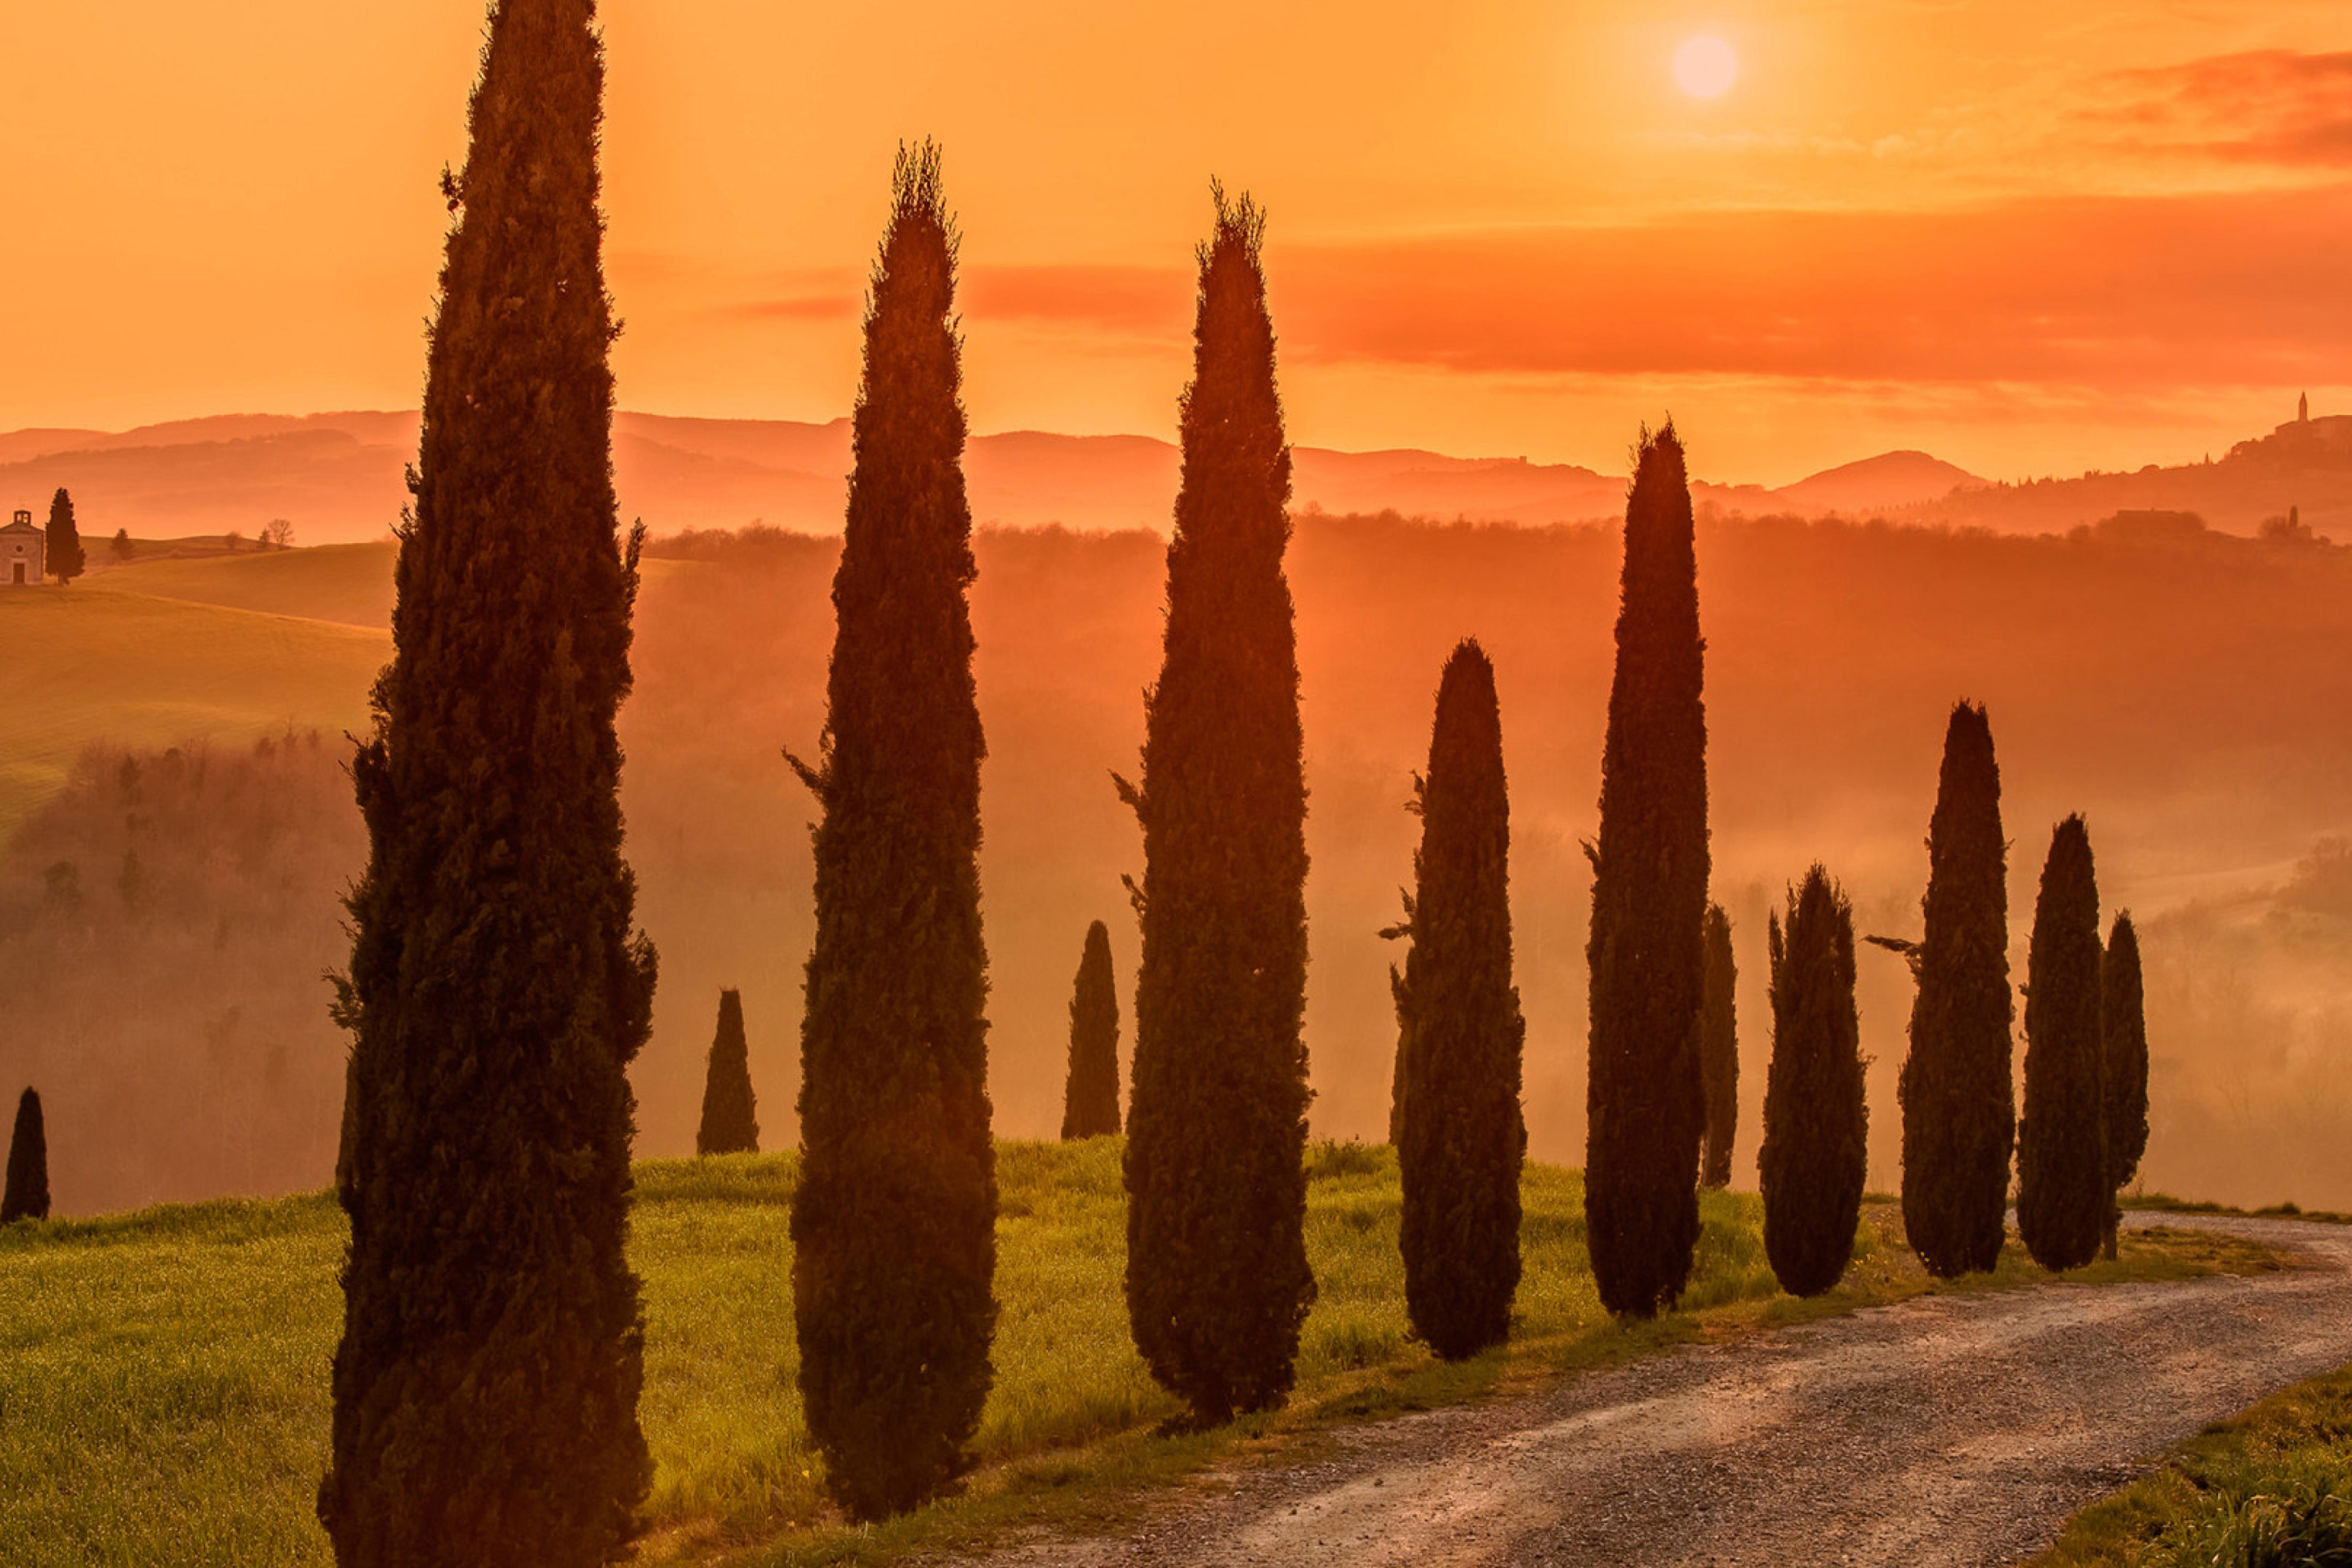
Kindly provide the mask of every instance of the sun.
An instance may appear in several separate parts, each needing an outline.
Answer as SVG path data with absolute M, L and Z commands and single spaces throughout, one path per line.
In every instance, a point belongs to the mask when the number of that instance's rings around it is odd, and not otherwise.
M 1673 64 L 1674 78 L 1685 93 L 1696 99 L 1710 100 L 1719 97 L 1734 85 L 1739 74 L 1739 59 L 1731 46 L 1719 37 L 1709 35 L 1691 38 L 1677 50 Z

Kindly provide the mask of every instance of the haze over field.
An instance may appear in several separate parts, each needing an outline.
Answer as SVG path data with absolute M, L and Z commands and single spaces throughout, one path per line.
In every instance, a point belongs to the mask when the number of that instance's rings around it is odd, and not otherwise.
M 1990 704 L 2004 774 L 2016 971 L 2049 827 L 2071 809 L 2089 814 L 2105 909 L 2133 908 L 2146 939 L 2156 1088 L 2148 1185 L 2238 1200 L 2352 1205 L 2352 1158 L 2342 1141 L 2352 1029 L 2352 860 L 2317 851 L 2352 826 L 2352 731 L 2324 718 L 2352 707 L 2352 551 L 2316 543 L 2235 540 L 2127 521 L 2074 538 L 2009 538 L 1780 520 L 1701 528 L 1717 890 L 1736 921 L 1745 1098 L 1735 1179 L 1752 1184 L 1766 1037 L 1761 929 L 1768 902 L 1816 856 L 1848 883 L 1861 930 L 1914 936 L 1944 714 L 1963 693 Z M 1423 764 L 1437 668 L 1456 637 L 1475 633 L 1496 657 L 1512 789 L 1517 965 L 1528 1025 L 1527 1109 L 1535 1157 L 1573 1163 L 1582 1147 L 1584 932 L 1619 544 L 1614 529 L 1430 526 L 1385 518 L 1307 517 L 1293 545 L 1307 735 L 1310 950 L 1307 1027 L 1318 1136 L 1382 1137 L 1394 1038 L 1381 941 L 1411 868 L 1410 770 Z M 314 1187 L 326 1178 L 343 1055 L 317 974 L 341 959 L 333 901 L 361 853 L 336 742 L 278 751 L 284 781 L 242 806 L 220 801 L 132 833 L 111 760 L 21 837 L 0 875 L 8 949 L 42 952 L 46 869 L 77 860 L 89 969 L 49 964 L 0 1017 L 0 1075 L 37 1078 L 47 1090 L 59 1202 L 77 1213 L 205 1192 Z M 808 796 L 779 755 L 814 742 L 831 637 L 831 539 L 675 543 L 647 566 L 623 788 L 646 924 L 663 952 L 655 1037 L 636 1070 L 643 1152 L 688 1150 L 719 988 L 742 988 L 766 1135 L 789 1136 L 809 913 Z M 1163 547 L 1152 533 L 983 532 L 973 603 L 984 726 L 982 900 L 992 965 L 991 1076 L 1001 1132 L 1040 1137 L 1058 1127 L 1069 984 L 1087 921 L 1109 921 L 1122 997 L 1130 1004 L 1136 932 L 1118 876 L 1140 869 L 1137 832 L 1108 774 L 1132 769 L 1158 655 Z M 69 675 L 125 628 L 185 616 L 180 657 L 110 664 L 44 720 L 58 782 L 79 734 L 167 744 L 172 715 L 122 728 L 163 680 L 233 691 L 236 712 L 185 720 L 226 759 L 274 727 L 353 723 L 390 607 L 388 545 L 134 564 L 36 602 L 4 601 L 6 697 Z M 1873 1185 L 1892 1187 L 1908 981 L 1898 959 L 1863 954 L 1861 1011 L 1871 1069 Z M 126 914 L 116 881 L 134 843 L 181 913 Z M 227 1096 L 245 1119 L 215 1126 L 182 1114 L 194 1095 Z M 351 637 L 348 657 L 286 637 Z

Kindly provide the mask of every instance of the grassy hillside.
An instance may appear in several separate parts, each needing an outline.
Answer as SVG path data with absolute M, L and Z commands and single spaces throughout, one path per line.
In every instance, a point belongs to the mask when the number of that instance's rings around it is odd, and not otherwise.
M 380 542 L 196 558 L 138 561 L 109 569 L 86 585 L 121 592 L 377 629 L 389 626 L 393 602 L 394 544 Z
M 1446 1369 L 1409 1341 L 1402 1310 L 1395 1165 L 1388 1150 L 1324 1145 L 1312 1159 L 1307 1241 L 1321 1294 L 1307 1324 L 1293 1411 L 1223 1433 L 1171 1439 L 1150 1434 L 1176 1407 L 1151 1382 L 1129 1340 L 1120 1286 L 1124 1231 L 1118 1140 L 1076 1145 L 1002 1143 L 997 1378 L 978 1441 L 985 1467 L 970 1497 L 873 1532 L 847 1532 L 829 1520 L 798 1408 L 785 1210 L 796 1166 L 790 1155 L 642 1164 L 631 1256 L 646 1286 L 646 1382 L 641 1412 L 656 1459 L 652 1559 L 707 1558 L 782 1544 L 760 1562 L 873 1561 L 911 1545 L 969 1542 L 1007 1524 L 1091 1518 L 1127 1487 L 1169 1477 L 1245 1444 L 1290 1441 L 1328 1421 L 1462 1398 L 1503 1380 L 1569 1367 L 1696 1335 L 1888 1300 L 1927 1288 L 1881 1205 L 1867 1217 L 1846 1283 L 1817 1304 L 1780 1298 L 1761 1250 L 1759 1199 L 1707 1193 L 1690 1314 L 1628 1331 L 1601 1313 L 1584 1251 L 1580 1175 L 1531 1166 L 1525 1178 L 1527 1264 L 1511 1349 Z M 331 1199 L 231 1202 L 0 1230 L 0 1536 L 16 1568 L 95 1564 L 310 1564 L 330 1561 L 310 1509 L 328 1436 L 327 1373 L 341 1312 L 335 1279 L 345 1227 Z M 2134 1236 L 2122 1266 L 2080 1277 L 2160 1276 L 2265 1265 L 2263 1254 L 2209 1237 Z M 2011 1252 L 1995 1285 L 2043 1279 Z
M 302 618 L 259 603 L 241 608 L 141 592 L 145 570 L 184 577 L 210 570 L 245 573 L 280 557 L 229 562 L 163 563 L 113 572 L 68 588 L 0 595 L 0 840 L 61 786 L 82 748 L 100 740 L 132 747 L 160 747 L 206 737 L 222 743 L 242 743 L 290 727 L 337 731 L 362 726 L 369 685 L 391 650 L 387 633 L 322 619 Z M 301 563 L 309 552 L 281 558 Z

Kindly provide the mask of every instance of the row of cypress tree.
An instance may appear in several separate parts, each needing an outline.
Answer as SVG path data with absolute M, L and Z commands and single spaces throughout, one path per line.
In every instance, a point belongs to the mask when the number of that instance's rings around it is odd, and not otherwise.
M 491 16 L 430 342 L 421 447 L 398 554 L 394 644 L 352 772 L 371 845 L 336 1014 L 354 1034 L 338 1192 L 352 1226 L 321 1517 L 342 1564 L 599 1565 L 625 1551 L 651 1472 L 638 1422 L 643 1310 L 625 1257 L 633 1105 L 625 1070 L 646 1034 L 656 960 L 635 923 L 616 792 L 639 534 L 620 535 L 611 467 L 613 315 L 603 280 L 596 147 L 604 70 L 593 0 L 499 0 Z M 931 146 L 903 151 L 870 293 L 825 725 L 816 762 L 793 764 L 816 795 L 816 937 L 807 965 L 793 1278 L 803 1405 L 835 1497 L 861 1519 L 907 1509 L 955 1482 L 991 1381 L 996 1194 L 986 1083 L 986 964 L 976 878 L 982 739 L 974 697 L 954 232 Z M 1117 784 L 1143 827 L 1142 940 L 1126 1161 L 1129 1327 L 1148 1365 L 1202 1424 L 1282 1400 L 1315 1287 L 1305 1255 L 1305 791 L 1293 606 L 1285 574 L 1290 478 L 1255 204 L 1219 193 L 1200 279 L 1160 679 L 1148 696 L 1140 782 Z M 1612 1310 L 1648 1314 L 1673 1302 L 1689 1275 L 1710 1083 L 1727 1092 L 1727 963 L 1710 985 L 1704 714 L 1692 514 L 1681 444 L 1672 426 L 1642 439 L 1631 497 L 1595 867 L 1588 1220 L 1596 1279 Z M 1501 1336 L 1516 1277 L 1521 1023 L 1508 964 L 1507 817 L 1492 666 L 1465 644 L 1441 682 L 1399 998 L 1408 1303 L 1419 1331 L 1449 1355 Z M 1851 982 L 1851 931 L 1812 878 L 1775 946 L 1775 1016 L 1845 1026 L 1822 995 Z M 724 999 L 700 1145 L 757 1143 L 737 1000 Z M 1088 936 L 1072 1055 L 1098 1064 L 1116 1028 L 1106 945 Z M 2084 1013 L 2036 971 L 2056 1060 L 2079 1061 Z M 2056 1157 L 2028 1168 L 2034 1200 L 2084 1183 Z M 1082 1125 L 1107 1128 L 1117 1112 L 1095 1064 Z M 2080 1153 L 2033 1102 L 2027 1144 Z M 2053 963 L 2082 964 L 2074 916 L 2053 923 Z M 2096 1068 L 2061 1099 L 2105 1105 Z M 1792 1152 L 1790 1191 L 1819 1182 Z

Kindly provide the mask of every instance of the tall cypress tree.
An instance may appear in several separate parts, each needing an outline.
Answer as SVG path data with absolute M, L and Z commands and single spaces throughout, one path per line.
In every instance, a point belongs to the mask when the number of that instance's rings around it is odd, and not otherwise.
M 2112 1196 L 2132 1182 L 2145 1153 L 2148 1136 L 2148 1051 L 2146 1029 L 2141 957 L 2135 925 L 2127 910 L 2117 915 L 2111 930 L 2102 963 L 2102 1023 L 2110 1194 L 2103 1250 L 2111 1260 L 2116 1255 L 2120 1212 Z
M 643 1355 L 639 1289 L 625 1257 L 634 1104 L 625 1069 L 646 1036 L 655 973 L 652 949 L 633 931 L 634 879 L 624 859 L 614 714 L 626 691 L 637 537 L 620 546 L 611 463 L 613 319 L 602 276 L 597 153 L 604 63 L 591 0 L 502 0 L 492 11 L 463 176 L 444 183 L 456 207 L 428 361 L 420 453 L 396 568 L 395 657 L 374 688 L 375 728 L 352 763 L 372 859 L 350 902 L 354 945 L 338 1013 L 355 1027 L 343 1335 L 334 1361 L 331 1457 L 319 1510 L 344 1568 L 466 1563 L 547 1568 L 612 1562 L 632 1535 L 651 1468 L 635 1415 Z
M 1866 1173 L 1867 1115 L 1855 999 L 1854 944 L 1849 903 L 1818 864 L 1789 896 L 1785 920 L 1773 916 L 1769 932 L 1773 1038 L 1759 1163 L 1767 1256 L 1782 1288 L 1796 1296 L 1818 1295 L 1837 1284 L 1852 1257 Z
M 861 1520 L 904 1511 L 938 1494 L 963 1472 L 991 1379 L 996 1190 L 986 1072 L 986 961 L 979 901 L 980 773 L 984 747 L 976 703 L 967 590 L 975 574 L 962 459 L 966 433 L 954 305 L 957 236 L 943 200 L 940 153 L 930 144 L 899 153 L 890 219 L 872 277 L 845 540 L 833 594 L 837 621 L 821 766 L 801 770 L 824 805 L 815 842 L 817 935 L 807 967 L 800 1115 L 804 1155 L 791 1216 L 801 1391 L 834 1496 Z
M 759 1152 L 756 1102 L 749 1070 L 748 1044 L 739 990 L 726 989 L 721 991 L 714 1039 L 708 1059 L 706 1086 L 697 1139 L 697 1154 L 705 1155 Z
M 1703 669 L 1696 574 L 1695 529 L 1682 445 L 1671 422 L 1654 436 L 1643 431 L 1627 513 L 1616 660 L 1604 752 L 1598 839 L 1588 850 L 1595 870 L 1590 944 L 1591 1010 L 1586 1214 L 1593 1269 L 1601 1302 L 1613 1313 L 1647 1317 L 1672 1306 L 1687 1282 L 1699 1230 L 1695 1179 L 1705 1115 L 1697 1042 L 1704 992 L 1704 921 L 1709 869 Z
M 39 1095 L 29 1086 L 22 1092 L 14 1125 L 5 1173 L 5 1189 L 0 1189 L 0 1226 L 20 1219 L 47 1219 L 51 1205 L 47 1173 L 45 1121 Z
M 1709 904 L 1705 926 L 1706 964 L 1704 1001 L 1700 1026 L 1700 1065 L 1705 1111 L 1700 1185 L 1714 1188 L 1727 1187 L 1731 1178 L 1738 1111 L 1738 1054 L 1736 1005 L 1737 969 L 1728 917 L 1719 905 Z
M 67 489 L 61 487 L 55 491 L 47 524 L 45 554 L 47 574 L 66 584 L 84 574 L 86 558 L 79 539 L 73 503 Z
M 1994 1268 L 2004 1242 L 2015 1121 L 2011 1029 L 2013 1007 L 2009 974 L 2005 840 L 2000 813 L 2000 776 L 1986 710 L 1962 701 L 1949 718 L 1928 841 L 1929 878 L 1923 902 L 1924 939 L 1911 951 L 1917 984 L 1899 1091 L 1903 1120 L 1903 1212 L 1909 1242 L 1931 1274 L 1946 1279 Z
M 1291 1389 L 1299 1332 L 1316 1289 L 1304 1248 L 1307 1065 L 1302 1029 L 1307 955 L 1304 763 L 1292 600 L 1284 572 L 1290 476 L 1261 258 L 1265 217 L 1249 197 L 1229 204 L 1218 189 L 1215 237 L 1201 249 L 1194 379 L 1181 402 L 1182 471 L 1168 563 L 1164 664 L 1147 707 L 1142 788 L 1119 784 L 1142 825 L 1146 863 L 1125 1179 L 1129 1198 L 1126 1289 L 1133 1338 L 1154 1374 L 1205 1425 L 1278 1405 Z
M 1087 933 L 1070 1008 L 1070 1031 L 1065 1115 L 1061 1136 L 1065 1141 L 1118 1133 L 1120 1126 L 1119 1085 L 1117 1054 L 1118 1013 L 1108 926 L 1096 921 Z
M 2042 878 L 2030 950 L 2026 1007 L 2025 1112 L 2019 1131 L 2019 1233 L 2037 1263 L 2055 1272 L 2091 1262 L 2099 1249 L 2113 1194 L 2107 1143 L 2102 1013 L 2102 953 L 2093 854 L 2085 824 L 2075 815 L 2057 827 Z
M 1527 1142 L 1520 1100 L 1524 1023 L 1513 978 L 1508 880 L 1508 807 L 1498 706 L 1491 662 L 1475 641 L 1456 647 L 1441 678 L 1427 775 L 1416 794 L 1423 826 L 1409 930 L 1412 943 L 1397 991 L 1401 1057 L 1406 1072 L 1398 1148 L 1402 1186 L 1401 1240 L 1409 1317 L 1416 1332 L 1445 1359 L 1462 1359 L 1505 1340 L 1521 1267 L 1519 1177 Z

